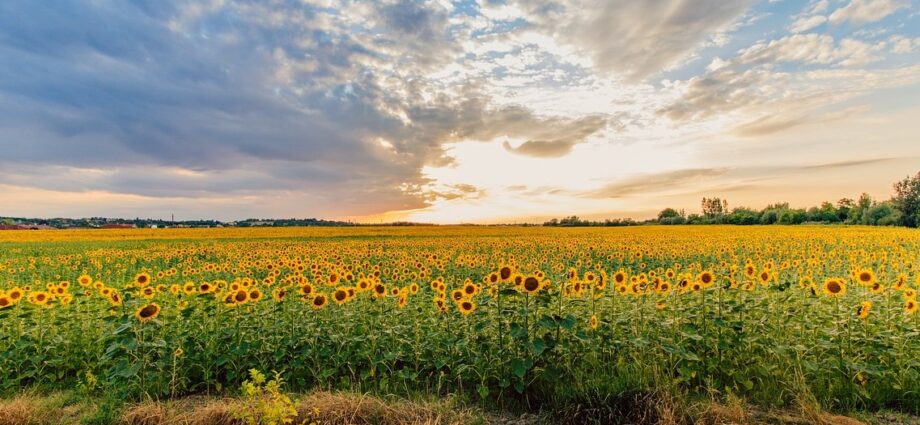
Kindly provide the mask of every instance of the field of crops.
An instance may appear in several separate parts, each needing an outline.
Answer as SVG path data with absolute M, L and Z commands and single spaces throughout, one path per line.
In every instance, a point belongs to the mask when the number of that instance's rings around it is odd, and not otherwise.
M 920 234 L 917 230 L 855 227 L 646 227 L 606 229 L 488 228 L 468 227 L 402 228 L 13 231 L 0 233 L 0 387 L 8 394 L 29 387 L 44 389 L 77 388 L 93 393 L 115 393 L 132 398 L 176 396 L 237 388 L 250 369 L 279 372 L 293 390 L 328 388 L 387 394 L 460 394 L 489 403 L 558 403 L 607 395 L 660 390 L 710 397 L 737 396 L 761 405 L 787 405 L 805 396 L 831 407 L 920 409 L 920 316 L 915 292 L 920 280 Z

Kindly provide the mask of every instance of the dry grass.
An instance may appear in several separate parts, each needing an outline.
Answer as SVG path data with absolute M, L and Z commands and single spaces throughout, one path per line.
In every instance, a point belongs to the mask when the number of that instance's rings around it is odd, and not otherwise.
M 390 401 L 367 395 L 347 393 L 315 392 L 298 397 L 296 424 L 316 422 L 321 425 L 435 425 L 472 424 L 495 425 L 534 425 L 540 423 L 552 424 L 558 420 L 532 415 L 517 417 L 500 417 L 457 407 L 449 399 L 430 402 Z M 699 404 L 690 413 L 670 402 L 657 403 L 657 418 L 648 424 L 673 425 L 695 424 L 706 425 L 811 425 L 920 424 L 920 418 L 889 413 L 862 414 L 866 422 L 844 416 L 833 415 L 802 404 L 795 409 L 766 411 L 736 401 L 727 403 L 708 402 Z M 157 402 L 153 401 L 129 405 L 113 423 L 121 425 L 242 425 L 230 413 L 231 406 L 239 401 L 232 398 L 215 398 L 202 396 Z M 91 400 L 76 399 L 63 393 L 41 396 L 31 393 L 24 393 L 14 398 L 0 401 L 0 425 L 78 425 L 92 417 L 99 407 Z
M 294 419 L 295 424 L 316 422 L 323 425 L 357 425 L 372 424 L 387 425 L 391 424 L 440 425 L 462 424 L 482 422 L 481 417 L 471 412 L 459 410 L 451 406 L 438 403 L 418 403 L 403 401 L 389 403 L 371 396 L 346 393 L 315 392 L 301 397 L 298 402 L 298 417 Z M 129 406 L 121 418 L 124 425 L 234 425 L 241 424 L 230 415 L 230 408 L 236 401 L 232 399 L 214 399 L 193 398 L 167 402 L 148 402 Z

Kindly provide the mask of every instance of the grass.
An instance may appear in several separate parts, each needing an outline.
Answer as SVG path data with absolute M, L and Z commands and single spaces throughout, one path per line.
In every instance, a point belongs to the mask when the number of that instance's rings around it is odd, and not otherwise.
M 533 414 L 516 414 L 486 411 L 466 406 L 455 398 L 410 400 L 392 397 L 383 398 L 362 394 L 339 392 L 317 391 L 295 396 L 298 414 L 293 423 L 324 425 L 415 425 L 466 424 L 499 425 L 585 424 L 700 425 L 811 425 L 920 425 L 920 417 L 887 411 L 873 412 L 855 412 L 848 415 L 838 415 L 822 411 L 816 407 L 801 405 L 795 408 L 765 410 L 738 400 L 723 402 L 708 400 L 687 401 L 656 394 L 632 394 L 607 400 L 593 400 L 593 404 L 574 404 Z M 240 401 L 235 397 L 194 396 L 165 400 L 123 404 L 119 401 L 84 397 L 75 392 L 59 392 L 40 394 L 34 391 L 26 391 L 20 394 L 0 401 L 0 425 L 243 425 L 231 415 L 231 407 Z

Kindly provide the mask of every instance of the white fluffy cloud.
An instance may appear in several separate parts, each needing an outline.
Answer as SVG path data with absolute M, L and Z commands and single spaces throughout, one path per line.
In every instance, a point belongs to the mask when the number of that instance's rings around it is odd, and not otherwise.
M 863 24 L 878 21 L 890 15 L 899 9 L 907 6 L 906 2 L 899 0 L 851 0 L 847 5 L 836 10 L 830 15 L 829 20 L 832 23 L 836 23 L 851 22 L 857 24 Z

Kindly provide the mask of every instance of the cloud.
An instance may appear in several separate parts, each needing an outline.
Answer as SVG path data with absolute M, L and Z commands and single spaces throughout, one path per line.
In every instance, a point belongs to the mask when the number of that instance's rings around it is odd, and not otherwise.
M 874 59 L 871 54 L 872 46 L 857 40 L 847 38 L 835 45 L 833 37 L 823 34 L 797 34 L 766 42 L 760 42 L 740 52 L 739 59 L 743 64 L 760 64 L 782 62 L 797 62 L 817 64 L 825 64 L 838 63 L 842 65 L 857 65 L 869 62 Z
M 96 191 L 154 197 L 217 197 L 229 195 L 307 199 L 304 214 L 365 214 L 426 206 L 431 198 L 422 189 L 430 182 L 421 173 L 423 166 L 448 163 L 442 145 L 464 136 L 488 141 L 498 136 L 579 143 L 606 125 L 607 118 L 539 116 L 526 107 L 494 105 L 482 83 L 462 81 L 449 86 L 426 75 L 456 60 L 462 51 L 447 11 L 435 2 L 404 1 L 325 7 L 302 3 L 285 4 L 282 10 L 258 3 L 224 1 L 178 5 L 168 2 L 102 3 L 62 2 L 53 6 L 39 3 L 4 3 L 0 8 L 0 140 L 5 160 L 18 166 L 0 180 L 25 187 L 76 191 Z M 100 174 L 85 173 L 87 169 L 105 170 Z
M 836 10 L 830 15 L 829 20 L 832 23 L 837 24 L 845 22 L 851 22 L 855 24 L 863 24 L 877 21 L 882 19 L 900 9 L 909 5 L 903 1 L 895 0 L 852 0 L 847 5 Z
M 812 29 L 822 24 L 827 21 L 827 17 L 822 15 L 817 15 L 813 16 L 805 17 L 800 18 L 793 23 L 790 27 L 790 31 L 794 33 L 798 33 L 807 31 Z
M 546 158 L 557 158 L 565 155 L 569 153 L 574 145 L 573 141 L 528 141 L 523 143 L 516 147 L 512 147 L 506 140 L 502 146 L 508 151 L 513 153 L 535 157 Z
M 856 167 L 884 163 L 894 161 L 899 161 L 906 158 L 873 158 L 871 159 L 865 159 L 819 164 L 800 167 L 803 170 L 819 170 L 834 169 Z
M 836 43 L 832 36 L 821 34 L 796 34 L 769 41 L 762 41 L 739 51 L 736 57 L 726 60 L 714 60 L 705 73 L 671 85 L 680 95 L 657 110 L 658 114 L 681 123 L 733 113 L 732 120 L 747 120 L 735 126 L 736 133 L 744 136 L 763 135 L 815 121 L 814 110 L 828 107 L 881 88 L 908 85 L 917 82 L 916 65 L 873 69 L 859 69 L 855 67 L 876 61 L 886 44 L 880 43 L 872 45 L 849 37 Z M 860 81 L 860 85 L 853 85 L 851 81 Z M 780 64 L 789 64 L 781 69 Z
M 769 114 L 738 126 L 733 129 L 732 133 L 741 137 L 759 137 L 787 130 L 805 125 L 810 125 L 824 123 L 829 123 L 835 121 L 849 118 L 867 112 L 869 108 L 863 107 L 854 107 L 840 111 L 817 114 L 808 113 L 800 114 L 793 113 L 779 114 Z
M 684 187 L 690 184 L 711 179 L 726 174 L 729 170 L 725 168 L 700 168 L 671 171 L 656 174 L 642 175 L 611 183 L 599 189 L 582 193 L 581 196 L 591 198 L 618 198 L 636 194 L 646 195 L 653 193 Z
M 892 53 L 899 54 L 907 54 L 920 47 L 920 37 L 913 39 L 898 35 L 895 35 L 889 38 L 888 43 L 891 47 Z
M 519 0 L 512 2 L 534 26 L 536 30 L 590 53 L 597 69 L 613 73 L 630 81 L 639 81 L 662 71 L 685 59 L 704 44 L 709 37 L 726 30 L 749 8 L 749 1 L 690 0 L 652 0 L 640 1 L 618 0 Z

